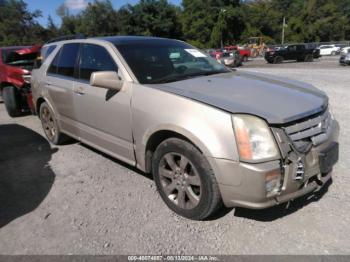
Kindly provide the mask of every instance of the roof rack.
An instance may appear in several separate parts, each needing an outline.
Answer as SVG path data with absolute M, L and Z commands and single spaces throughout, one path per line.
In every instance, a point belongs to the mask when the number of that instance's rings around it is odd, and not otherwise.
M 85 35 L 83 34 L 78 34 L 74 35 L 68 35 L 55 38 L 50 40 L 46 42 L 46 44 L 62 41 L 66 40 L 81 39 L 86 39 Z

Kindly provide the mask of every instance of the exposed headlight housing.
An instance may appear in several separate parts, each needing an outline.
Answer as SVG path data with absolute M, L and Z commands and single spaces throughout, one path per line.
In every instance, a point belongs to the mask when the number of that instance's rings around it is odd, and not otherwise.
M 251 115 L 237 114 L 232 116 L 236 140 L 240 158 L 243 161 L 251 162 L 260 161 L 276 158 L 279 156 L 279 152 L 273 136 L 270 129 L 265 121 L 257 117 Z
M 265 174 L 265 185 L 266 195 L 267 197 L 271 197 L 276 195 L 279 194 L 280 191 L 282 186 L 282 180 L 281 171 L 279 170 L 274 170 Z

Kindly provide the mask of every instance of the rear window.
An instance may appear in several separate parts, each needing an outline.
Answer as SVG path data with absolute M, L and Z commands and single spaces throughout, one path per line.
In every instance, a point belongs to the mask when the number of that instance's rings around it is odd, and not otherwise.
M 2 60 L 5 64 L 17 67 L 21 67 L 27 69 L 32 69 L 34 62 L 37 57 L 37 53 L 24 54 L 22 55 L 16 53 L 15 51 L 23 49 L 25 47 L 18 47 L 20 48 L 16 48 L 6 49 L 2 50 Z
M 7 63 L 7 61 L 9 54 L 10 54 L 15 51 L 22 49 L 20 48 L 13 48 L 9 49 L 3 49 L 2 52 L 2 61 L 5 63 Z

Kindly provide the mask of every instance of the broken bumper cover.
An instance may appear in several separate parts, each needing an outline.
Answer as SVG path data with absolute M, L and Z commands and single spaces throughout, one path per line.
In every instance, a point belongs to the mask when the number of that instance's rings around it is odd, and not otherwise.
M 292 200 L 320 189 L 331 179 L 332 171 L 332 166 L 337 162 L 338 157 L 334 158 L 330 157 L 329 166 L 326 174 L 321 174 L 322 165 L 320 162 L 323 155 L 330 150 L 332 154 L 338 154 L 338 147 L 339 125 L 335 120 L 332 133 L 328 140 L 320 145 L 311 149 L 306 155 L 294 155 L 295 161 L 287 165 L 281 164 L 281 160 L 272 161 L 258 164 L 239 163 L 227 160 L 216 160 L 217 168 L 217 178 L 224 204 L 228 207 L 242 207 L 254 209 L 262 209 L 274 206 Z M 275 195 L 267 198 L 266 185 L 266 174 L 277 170 L 281 172 L 282 179 L 281 186 L 281 190 Z M 305 173 L 302 179 L 296 179 L 296 175 L 300 158 L 304 163 Z M 336 144 L 336 150 L 333 149 Z

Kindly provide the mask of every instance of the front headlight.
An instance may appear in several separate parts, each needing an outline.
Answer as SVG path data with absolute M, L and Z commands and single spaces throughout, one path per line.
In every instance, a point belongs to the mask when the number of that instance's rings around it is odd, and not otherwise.
M 240 159 L 244 161 L 258 161 L 278 157 L 279 153 L 274 139 L 270 129 L 265 121 L 257 117 L 249 115 L 238 114 L 232 116 L 233 123 L 238 149 L 240 155 Z

